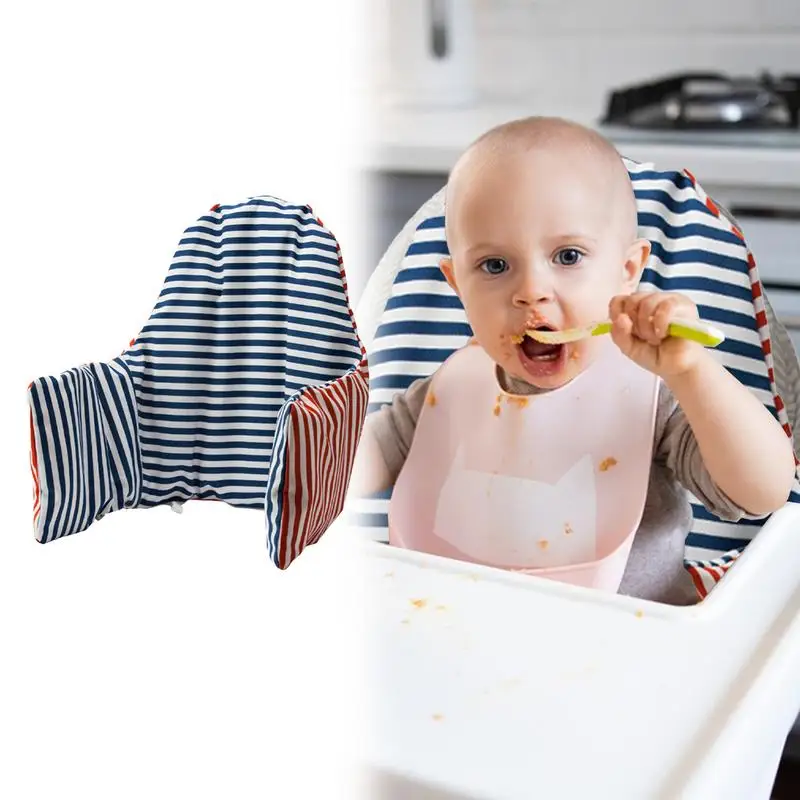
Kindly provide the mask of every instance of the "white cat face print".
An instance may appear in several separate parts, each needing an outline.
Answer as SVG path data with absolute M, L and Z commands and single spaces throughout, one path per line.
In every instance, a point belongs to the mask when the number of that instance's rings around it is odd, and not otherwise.
M 587 455 L 578 461 L 553 484 L 516 476 L 485 472 L 466 468 L 463 445 L 458 447 L 452 466 L 440 493 L 435 515 L 434 534 L 450 544 L 466 556 L 479 562 L 499 565 L 523 563 L 532 567 L 558 567 L 592 561 L 597 555 L 597 512 L 595 474 L 592 459 Z

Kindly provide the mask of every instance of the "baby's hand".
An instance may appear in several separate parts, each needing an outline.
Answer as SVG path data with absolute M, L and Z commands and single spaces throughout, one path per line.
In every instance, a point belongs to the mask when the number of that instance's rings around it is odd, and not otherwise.
M 702 356 L 704 348 L 699 343 L 675 337 L 669 337 L 667 333 L 670 322 L 676 319 L 698 319 L 697 307 L 689 298 L 677 293 L 653 291 L 616 296 L 611 301 L 609 308 L 610 318 L 613 324 L 612 338 L 622 352 L 640 366 L 668 380 L 693 368 Z

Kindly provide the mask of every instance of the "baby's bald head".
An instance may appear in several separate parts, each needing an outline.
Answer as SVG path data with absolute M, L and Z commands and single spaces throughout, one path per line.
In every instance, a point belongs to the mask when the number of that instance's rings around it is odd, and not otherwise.
M 508 186 L 507 191 L 546 191 L 548 183 L 559 167 L 565 173 L 579 171 L 587 191 L 592 192 L 597 203 L 602 204 L 608 210 L 608 222 L 619 235 L 632 242 L 637 236 L 636 204 L 628 172 L 617 151 L 608 141 L 596 132 L 566 120 L 544 117 L 531 117 L 506 123 L 492 129 L 475 141 L 459 159 L 450 174 L 446 190 L 447 227 L 448 241 L 457 235 L 457 226 L 452 223 L 457 219 L 461 198 L 499 167 L 512 165 L 534 159 L 547 168 L 543 182 L 535 180 L 538 170 L 534 170 L 534 181 L 528 186 Z M 525 169 L 519 172 L 521 181 L 529 174 Z

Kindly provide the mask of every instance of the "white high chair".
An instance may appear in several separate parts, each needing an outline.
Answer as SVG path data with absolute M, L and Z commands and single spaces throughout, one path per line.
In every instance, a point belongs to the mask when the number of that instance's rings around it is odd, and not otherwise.
M 681 609 L 385 546 L 387 497 L 347 502 L 345 546 L 366 547 L 371 596 L 368 632 L 373 711 L 365 760 L 371 779 L 369 796 L 413 798 L 631 798 L 768 798 L 785 740 L 800 707 L 800 496 L 797 483 L 788 504 L 763 523 L 725 524 L 695 505 L 695 523 L 687 543 L 687 564 L 701 596 L 711 594 L 696 606 Z M 642 284 L 686 292 L 728 337 L 718 356 L 787 426 L 797 418 L 800 372 L 792 344 L 766 304 L 753 260 L 735 223 L 711 201 L 688 173 L 658 172 L 653 166 L 628 163 L 639 206 L 640 233 L 653 242 L 653 254 Z M 445 252 L 442 192 L 423 206 L 392 244 L 368 285 L 355 315 L 370 361 L 372 411 L 420 375 L 428 375 L 471 334 L 459 303 L 438 274 L 437 263 Z

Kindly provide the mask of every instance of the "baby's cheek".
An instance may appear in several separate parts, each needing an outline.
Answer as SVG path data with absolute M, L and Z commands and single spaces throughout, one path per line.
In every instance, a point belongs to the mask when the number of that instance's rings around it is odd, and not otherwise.
M 498 338 L 498 352 L 504 361 L 513 358 L 515 344 L 512 340 L 510 335 L 506 334 L 501 334 Z

